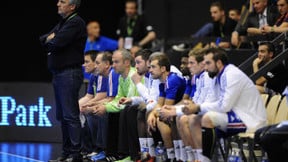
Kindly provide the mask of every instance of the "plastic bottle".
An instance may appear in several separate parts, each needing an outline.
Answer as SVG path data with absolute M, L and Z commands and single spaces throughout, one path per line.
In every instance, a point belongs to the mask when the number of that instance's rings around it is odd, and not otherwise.
M 235 157 L 235 161 L 233 162 L 242 162 L 242 157 L 240 151 L 240 149 L 238 149 L 237 151 L 236 149 Z
M 261 162 L 269 162 L 267 153 L 265 152 L 263 156 L 262 157 Z
M 242 158 L 240 150 L 238 147 L 237 143 L 232 142 L 231 144 L 232 148 L 232 149 L 228 156 L 228 162 L 242 162 Z
M 144 144 L 146 145 L 141 149 L 141 160 L 145 160 L 145 159 L 149 158 L 149 150 L 148 143 Z
M 160 142 L 159 140 L 158 144 L 155 149 L 156 161 L 157 162 L 162 162 L 166 161 L 167 157 L 166 159 L 166 153 L 165 148 L 161 140 Z
M 236 153 L 234 149 L 233 148 L 231 152 L 228 156 L 228 162 L 235 162 L 236 156 L 235 157 Z

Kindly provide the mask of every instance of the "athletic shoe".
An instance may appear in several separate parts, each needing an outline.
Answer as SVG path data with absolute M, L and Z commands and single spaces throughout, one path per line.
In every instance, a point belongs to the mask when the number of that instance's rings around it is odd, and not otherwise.
M 93 161 L 97 161 L 101 159 L 104 159 L 106 156 L 104 151 L 103 151 L 99 152 L 100 153 L 93 155 L 95 156 L 93 156 L 89 158 Z
M 117 162 L 134 162 L 132 161 L 130 156 L 127 156 L 127 157 L 120 160 L 114 161 Z
M 99 153 L 97 152 L 92 152 L 86 155 L 88 156 L 86 157 L 91 158 L 93 156 L 97 155 Z
M 119 158 L 118 156 L 109 155 L 108 154 L 105 158 L 97 160 L 97 162 L 114 162 L 120 159 Z

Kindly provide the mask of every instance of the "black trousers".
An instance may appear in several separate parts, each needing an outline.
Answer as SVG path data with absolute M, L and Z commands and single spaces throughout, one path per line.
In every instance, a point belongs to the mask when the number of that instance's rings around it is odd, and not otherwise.
M 108 125 L 107 132 L 106 155 L 116 156 L 118 153 L 119 130 L 119 119 L 120 113 L 108 113 Z
M 137 121 L 138 105 L 128 105 L 120 112 L 119 123 L 119 140 L 118 147 L 119 153 L 124 154 L 126 154 L 130 156 L 132 160 L 135 160 L 140 159 L 140 148 L 138 132 L 137 125 Z

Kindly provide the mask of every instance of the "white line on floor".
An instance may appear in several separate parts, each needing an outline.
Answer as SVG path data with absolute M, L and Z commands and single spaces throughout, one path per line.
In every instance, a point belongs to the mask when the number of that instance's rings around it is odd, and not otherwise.
M 41 161 L 36 159 L 29 158 L 27 157 L 14 154 L 4 152 L 0 152 L 0 154 L 6 154 L 7 155 L 16 157 L 29 160 L 37 162 L 43 162 L 45 161 Z

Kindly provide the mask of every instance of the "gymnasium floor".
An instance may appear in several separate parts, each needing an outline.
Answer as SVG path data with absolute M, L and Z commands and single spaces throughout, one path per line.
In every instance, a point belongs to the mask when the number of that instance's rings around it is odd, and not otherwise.
M 48 160 L 57 158 L 61 153 L 61 144 L 59 143 L 34 143 L 20 142 L 14 143 L 16 142 L 0 142 L 0 162 L 48 162 Z

